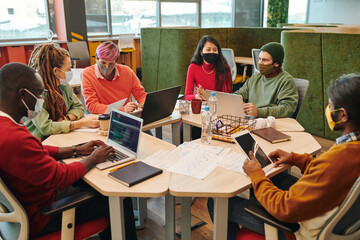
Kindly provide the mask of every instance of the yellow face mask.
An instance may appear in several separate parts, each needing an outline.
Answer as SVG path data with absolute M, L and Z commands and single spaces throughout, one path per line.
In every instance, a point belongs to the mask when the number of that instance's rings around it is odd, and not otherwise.
M 341 108 L 333 110 L 330 110 L 330 104 L 328 104 L 327 108 L 326 106 L 325 114 L 328 124 L 329 128 L 333 131 L 334 131 L 335 125 L 342 122 L 342 120 L 341 120 L 337 122 L 334 121 L 332 117 L 331 113 L 334 112 L 341 110 Z

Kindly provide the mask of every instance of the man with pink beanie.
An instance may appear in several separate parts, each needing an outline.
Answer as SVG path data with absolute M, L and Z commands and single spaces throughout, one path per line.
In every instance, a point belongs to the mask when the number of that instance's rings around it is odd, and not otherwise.
M 120 52 L 117 46 L 112 41 L 106 41 L 99 45 L 96 51 L 96 64 L 86 68 L 82 74 L 82 85 L 81 89 L 87 109 L 94 114 L 103 114 L 109 105 L 122 99 L 127 98 L 127 99 L 124 105 L 120 110 L 129 113 L 138 108 L 138 104 L 143 105 L 146 98 L 146 93 L 138 78 L 128 66 L 117 64 L 117 61 L 120 56 Z M 133 95 L 137 102 L 138 103 L 132 102 L 130 100 L 131 93 Z

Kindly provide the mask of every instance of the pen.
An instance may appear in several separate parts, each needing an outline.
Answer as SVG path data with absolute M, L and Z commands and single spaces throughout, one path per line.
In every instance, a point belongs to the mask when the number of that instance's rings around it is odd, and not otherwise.
M 132 164 L 136 162 L 137 161 L 133 161 L 126 163 L 114 169 L 110 170 L 110 172 L 113 172 L 119 169 Z

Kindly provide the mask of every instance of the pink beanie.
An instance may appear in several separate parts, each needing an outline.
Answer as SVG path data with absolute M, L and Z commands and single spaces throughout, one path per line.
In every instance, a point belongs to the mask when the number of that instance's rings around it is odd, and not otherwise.
M 108 41 L 101 43 L 97 48 L 96 52 L 96 56 L 100 59 L 107 61 L 113 61 L 119 58 L 120 54 L 120 52 L 118 48 L 114 43 L 110 41 Z

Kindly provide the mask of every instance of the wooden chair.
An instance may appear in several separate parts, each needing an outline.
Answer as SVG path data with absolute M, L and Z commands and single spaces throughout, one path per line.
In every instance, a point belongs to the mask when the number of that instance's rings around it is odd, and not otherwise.
M 360 238 L 360 186 L 360 176 L 356 181 L 345 199 L 336 211 L 326 222 L 321 229 L 317 238 L 319 240 L 359 240 Z M 284 223 L 271 216 L 264 208 L 256 204 L 252 204 L 243 209 L 247 212 L 263 221 L 265 226 L 265 237 L 250 230 L 242 228 L 237 235 L 237 240 L 254 239 L 269 239 L 276 240 L 278 235 L 276 234 L 278 229 L 289 232 L 294 232 L 298 230 L 299 226 L 298 224 Z
M 81 224 L 75 226 L 75 207 L 95 197 L 95 193 L 92 191 L 84 191 L 59 200 L 51 204 L 46 206 L 42 209 L 42 213 L 49 216 L 52 215 L 62 213 L 62 227 L 61 231 L 30 239 L 35 240 L 57 240 L 64 239 L 68 240 L 77 239 L 75 240 L 85 239 L 104 230 L 109 224 L 109 220 L 106 218 L 101 218 Z M 25 239 L 29 239 L 29 220 L 26 212 L 22 206 L 6 186 L 0 177 L 0 232 L 2 240 Z

